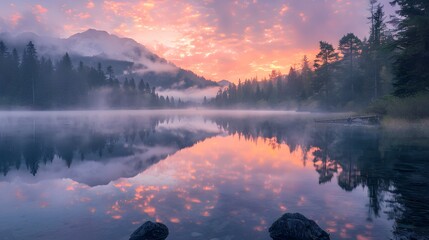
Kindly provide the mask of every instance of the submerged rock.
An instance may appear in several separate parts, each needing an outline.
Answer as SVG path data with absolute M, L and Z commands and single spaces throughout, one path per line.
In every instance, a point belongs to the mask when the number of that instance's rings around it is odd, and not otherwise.
M 156 222 L 156 223 L 150 222 L 152 221 L 147 221 L 136 230 L 132 233 L 129 240 L 165 240 L 167 237 L 169 233 L 167 226 L 161 223 Z
M 308 219 L 301 214 L 297 213 L 287 213 L 275 221 L 269 229 L 270 237 L 274 240 L 330 240 L 329 234 L 324 231 L 312 220 Z

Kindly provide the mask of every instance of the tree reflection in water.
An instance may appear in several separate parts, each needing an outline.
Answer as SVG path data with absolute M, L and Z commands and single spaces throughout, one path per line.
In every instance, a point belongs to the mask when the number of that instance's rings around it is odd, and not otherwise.
M 253 121 L 233 121 L 222 118 L 217 120 L 218 124 L 224 127 L 231 133 L 239 133 L 247 139 L 255 139 L 260 136 L 267 138 L 276 138 L 278 143 L 283 142 L 293 148 L 298 145 L 304 149 L 317 148 L 313 155 L 314 168 L 319 173 L 319 184 L 329 182 L 337 175 L 338 186 L 347 191 L 352 191 L 359 186 L 366 187 L 368 192 L 368 222 L 374 217 L 378 217 L 383 209 L 396 221 L 394 232 L 398 238 L 424 238 L 429 235 L 429 193 L 429 165 L 427 161 L 429 157 L 429 136 L 427 131 L 420 129 L 400 130 L 366 126 L 334 125 L 315 124 L 300 120 L 293 122 L 288 122 L 284 119 L 253 119 Z
M 428 135 L 423 131 L 403 131 L 363 126 L 319 125 L 314 124 L 311 117 L 286 117 L 281 115 L 269 116 L 258 115 L 246 116 L 219 116 L 207 115 L 197 123 L 203 125 L 211 122 L 218 126 L 219 130 L 191 129 L 185 127 L 167 128 L 164 123 L 181 123 L 184 127 L 191 117 L 162 115 L 162 116 L 141 116 L 123 119 L 81 118 L 52 119 L 48 121 L 42 118 L 24 118 L 15 123 L 3 118 L 0 125 L 0 171 L 6 176 L 13 171 L 25 168 L 33 175 L 37 174 L 40 167 L 50 164 L 56 159 L 61 159 L 68 168 L 73 168 L 75 161 L 85 161 L 108 162 L 120 158 L 139 157 L 126 163 L 133 170 L 102 183 L 107 183 L 121 177 L 132 177 L 178 151 L 217 135 L 227 133 L 257 143 L 258 139 L 265 139 L 274 150 L 286 143 L 291 153 L 299 149 L 303 150 L 302 165 L 312 164 L 319 177 L 319 184 L 337 181 L 338 186 L 349 193 L 360 187 L 366 188 L 368 195 L 368 207 L 367 220 L 371 221 L 383 212 L 387 212 L 390 217 L 395 220 L 394 232 L 396 237 L 419 238 L 429 235 L 427 228 L 429 224 L 429 166 L 425 163 L 429 157 Z M 84 182 L 91 186 L 91 182 Z M 206 187 L 212 186 L 208 182 Z M 188 207 L 184 201 L 183 206 Z

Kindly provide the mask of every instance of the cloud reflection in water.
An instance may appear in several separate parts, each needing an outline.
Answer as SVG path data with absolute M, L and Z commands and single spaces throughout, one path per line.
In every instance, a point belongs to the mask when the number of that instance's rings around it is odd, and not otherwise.
M 231 131 L 235 123 L 229 120 L 221 129 L 211 121 L 205 121 L 201 118 L 194 121 L 196 128 L 178 131 L 187 125 L 187 119 L 166 121 L 154 127 L 156 133 L 161 135 L 144 138 L 143 145 L 157 148 L 165 143 L 173 149 L 165 158 L 137 175 L 109 178 L 113 180 L 103 185 L 89 185 L 77 178 L 59 174 L 45 177 L 56 170 L 63 171 L 82 171 L 91 161 L 74 161 L 70 170 L 60 167 L 58 158 L 50 165 L 42 165 L 34 182 L 11 170 L 0 184 L 0 190 L 5 195 L 0 200 L 4 217 L 0 219 L 0 233 L 12 231 L 18 239 L 32 236 L 36 239 L 56 238 L 61 239 L 125 239 L 140 224 L 147 220 L 163 221 L 171 230 L 171 239 L 198 239 L 229 239 L 233 237 L 243 239 L 268 239 L 267 227 L 285 211 L 300 212 L 315 220 L 332 234 L 334 239 L 379 239 L 391 235 L 392 223 L 383 211 L 379 211 L 379 217 L 368 219 L 369 192 L 366 177 L 369 171 L 357 159 L 364 149 L 340 148 L 332 145 L 346 142 L 345 146 L 362 145 L 359 141 L 348 143 L 348 138 L 333 139 L 322 131 L 317 131 L 310 144 L 304 144 L 311 139 L 306 132 L 304 141 L 290 129 L 279 135 L 280 126 L 271 127 L 271 122 L 262 122 L 266 127 L 262 134 L 245 135 L 238 131 Z M 112 158 L 102 162 L 101 166 L 115 169 L 122 160 Z M 193 138 L 183 146 L 171 139 Z M 143 158 L 147 152 L 136 151 L 130 158 Z M 139 141 L 131 144 L 136 150 L 142 146 Z M 351 151 L 352 159 L 344 158 L 346 151 Z M 314 143 L 326 139 L 327 146 Z M 92 173 L 97 175 L 97 166 Z M 99 175 L 106 174 L 105 168 Z M 257 126 L 251 126 L 256 133 Z M 244 128 L 246 124 L 239 120 Z M 355 134 L 353 139 L 360 139 Z M 336 152 L 331 149 L 342 149 Z M 39 228 L 34 228 L 35 222 Z

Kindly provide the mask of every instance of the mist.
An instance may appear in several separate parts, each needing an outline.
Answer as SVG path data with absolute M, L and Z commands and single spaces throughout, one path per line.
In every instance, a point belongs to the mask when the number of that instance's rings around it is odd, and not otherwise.
M 55 239 L 62 240 L 125 239 L 146 221 L 165 223 L 169 230 L 168 239 L 233 239 L 302 238 L 288 235 L 301 226 L 286 226 L 289 220 L 312 224 L 323 237 L 337 239 L 424 239 L 428 237 L 429 209 L 429 119 L 429 48 L 429 21 L 427 0 L 389 0 L 217 1 L 163 1 L 119 0 L 49 1 L 0 1 L 0 187 L 2 194 L 0 201 L 0 239 Z
M 4 41 L 11 48 L 18 48 L 20 53 L 24 50 L 24 46 L 31 41 L 38 47 L 38 55 L 48 58 L 52 58 L 54 61 L 58 61 L 66 52 L 76 57 L 90 57 L 98 59 L 98 61 L 111 60 L 128 62 L 132 63 L 131 68 L 123 69 L 118 69 L 117 73 L 132 74 L 143 74 L 149 72 L 164 73 L 162 72 L 175 73 L 178 71 L 178 67 L 164 59 L 163 59 L 152 53 L 142 45 L 131 39 L 127 38 L 120 38 L 104 31 L 100 31 L 91 29 L 83 33 L 76 34 L 68 38 L 61 38 L 51 37 L 48 33 L 48 28 L 43 31 L 35 31 L 43 33 L 43 35 L 38 35 L 31 31 L 32 27 L 36 21 L 32 18 L 28 18 L 28 30 L 20 27 L 24 31 L 16 32 L 17 31 L 10 32 L 5 29 L 0 29 L 0 40 Z M 39 28 L 43 28 L 43 25 L 35 25 Z M 23 18 L 27 19 L 25 15 Z
M 188 101 L 196 103 L 202 103 L 205 96 L 208 99 L 213 98 L 215 97 L 217 92 L 219 91 L 220 87 L 212 87 L 204 88 L 192 87 L 183 90 L 165 89 L 158 89 L 158 93 L 163 96 L 165 97 L 169 96 L 170 97 L 174 97 L 175 99 L 179 99 L 179 98 L 185 101 Z

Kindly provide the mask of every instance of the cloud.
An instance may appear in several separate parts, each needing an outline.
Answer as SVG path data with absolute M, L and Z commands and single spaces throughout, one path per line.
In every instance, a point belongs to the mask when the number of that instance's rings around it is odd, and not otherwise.
M 333 0 L 323 1 L 300 1 L 274 2 L 230 1 L 214 1 L 182 2 L 170 4 L 165 1 L 157 1 L 149 5 L 136 1 L 105 1 L 104 8 L 107 14 L 122 20 L 118 33 L 130 35 L 149 46 L 157 46 L 153 50 L 182 67 L 190 69 L 209 78 L 218 80 L 224 78 L 234 81 L 241 77 L 265 76 L 273 69 L 279 69 L 285 72 L 294 64 L 298 64 L 304 54 L 313 54 L 319 40 L 331 41 L 335 46 L 337 41 L 345 32 L 356 31 L 361 36 L 366 34 L 366 1 L 346 1 L 338 2 Z M 155 40 L 151 36 L 164 36 Z
M 286 4 L 282 6 L 279 12 L 281 14 L 279 15 L 284 15 L 289 9 L 289 8 Z
M 328 0 L 320 1 L 312 0 L 258 1 L 246 0 L 240 1 L 220 0 L 214 1 L 210 0 L 198 1 L 186 0 L 182 1 L 150 0 L 90 0 L 72 3 L 61 0 L 41 5 L 34 5 L 32 9 L 26 9 L 26 5 L 17 3 L 13 8 L 0 3 L 0 7 L 9 8 L 2 16 L 10 16 L 18 10 L 20 15 L 27 11 L 31 11 L 36 15 L 34 20 L 41 22 L 45 19 L 46 28 L 37 27 L 34 31 L 42 31 L 46 34 L 46 29 L 60 29 L 55 33 L 65 37 L 87 28 L 103 29 L 119 35 L 133 38 L 145 45 L 150 49 L 181 67 L 214 80 L 227 79 L 232 81 L 255 76 L 266 76 L 271 70 L 271 66 L 285 72 L 294 64 L 298 64 L 303 55 L 307 54 L 311 59 L 318 47 L 318 41 L 323 40 L 337 45 L 338 39 L 346 33 L 351 32 L 362 38 L 368 34 L 367 14 L 367 0 Z M 379 0 L 385 5 L 387 13 L 391 13 L 389 0 Z M 52 22 L 62 26 L 58 28 L 52 27 Z M 18 17 L 14 22 L 22 22 Z
M 11 20 L 13 24 L 9 30 L 13 31 L 17 33 L 26 32 L 34 32 L 43 35 L 52 35 L 53 32 L 51 27 L 55 26 L 54 25 L 46 24 L 44 18 L 39 15 L 37 15 L 33 12 L 25 12 L 21 15 L 14 15 Z
M 12 26 L 16 26 L 22 18 L 21 14 L 17 13 L 16 13 L 12 15 L 10 19 L 11 23 Z
M 92 16 L 88 13 L 84 12 L 80 13 L 79 12 L 76 16 L 81 19 L 87 19 L 91 17 Z
M 39 4 L 38 4 L 34 6 L 33 11 L 35 14 L 36 15 L 40 14 L 41 15 L 46 14 L 48 11 L 48 9 Z
M 88 1 L 87 5 L 86 3 L 86 8 L 91 9 L 95 7 L 95 3 L 94 2 L 90 0 L 91 1 Z

